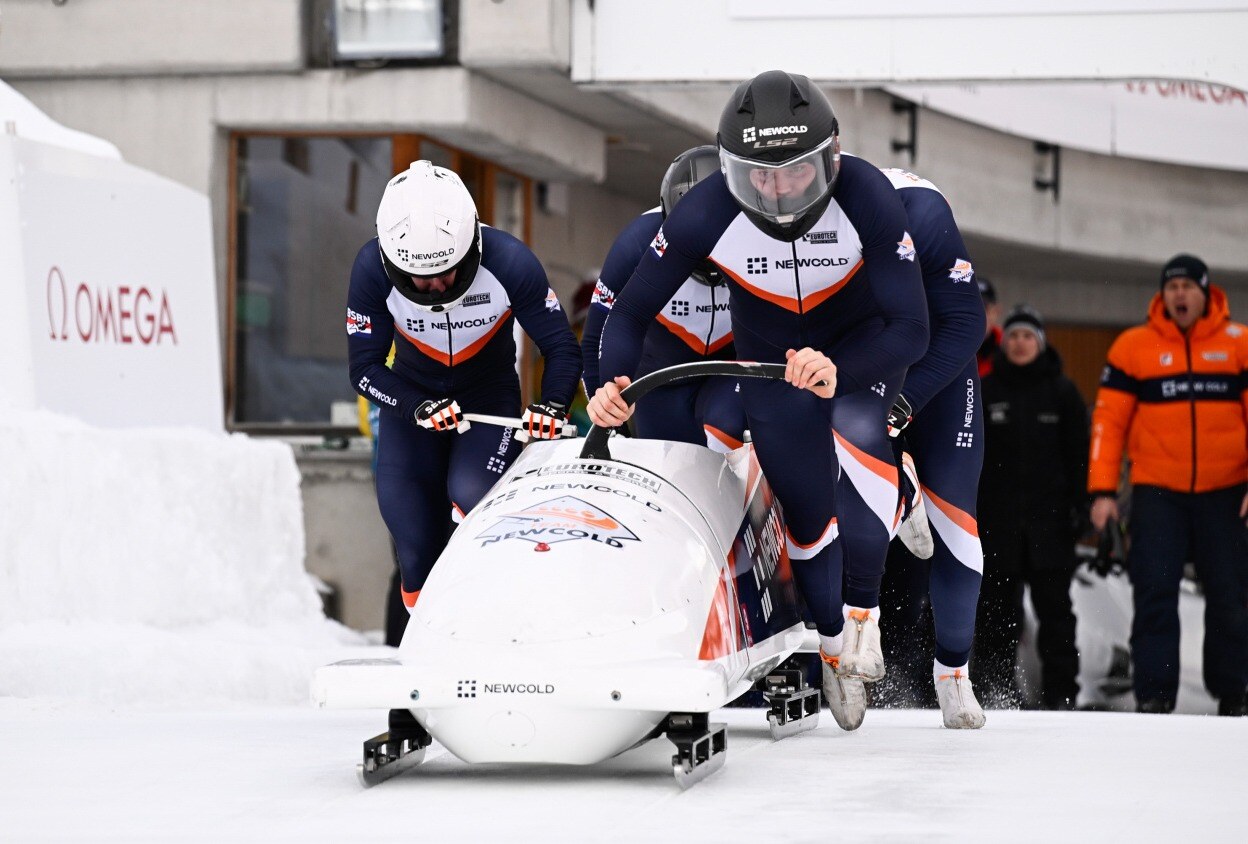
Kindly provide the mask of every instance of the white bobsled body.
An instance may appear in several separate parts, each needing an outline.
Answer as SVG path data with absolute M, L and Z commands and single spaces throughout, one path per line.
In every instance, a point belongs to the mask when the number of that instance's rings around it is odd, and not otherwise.
M 797 610 L 781 515 L 748 444 L 725 457 L 702 447 L 672 442 L 615 438 L 611 460 L 580 459 L 581 439 L 532 444 L 459 526 L 425 584 L 395 659 L 340 662 L 319 670 L 313 692 L 321 706 L 408 709 L 431 734 L 465 762 L 589 763 L 613 756 L 649 736 L 671 712 L 708 712 L 732 701 L 801 645 L 806 633 Z

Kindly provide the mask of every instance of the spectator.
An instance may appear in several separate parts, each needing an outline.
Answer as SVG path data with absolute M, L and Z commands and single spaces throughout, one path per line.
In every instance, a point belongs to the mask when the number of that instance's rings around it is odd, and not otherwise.
M 1131 638 L 1134 692 L 1140 712 L 1167 713 L 1175 708 L 1179 681 L 1179 586 L 1185 562 L 1193 560 L 1206 597 L 1203 678 L 1222 715 L 1245 716 L 1245 688 L 1248 683 L 1248 565 L 1243 518 L 1248 512 L 1245 481 L 1248 476 L 1248 430 L 1244 374 L 1248 367 L 1248 327 L 1231 321 L 1225 291 L 1210 285 L 1206 265 L 1193 255 L 1179 254 L 1164 265 L 1160 292 L 1151 299 L 1146 323 L 1123 332 L 1110 349 L 1094 411 L 1088 488 L 1094 499 L 1090 518 L 1097 530 L 1119 516 L 1116 495 L 1124 446 L 1131 464 L 1130 479 L 1133 489 L 1128 566 L 1133 588 L 1134 613 Z
M 1000 348 L 1002 337 L 1002 330 L 1000 326 L 1001 310 L 994 285 L 988 278 L 977 275 L 976 280 L 985 309 L 986 321 L 984 339 L 977 352 L 978 372 L 981 379 L 991 372 L 993 355 Z
M 1014 678 L 1016 654 L 1023 623 L 1024 584 L 1028 585 L 1038 622 L 1038 648 L 1042 666 L 1041 699 L 1048 709 L 1073 709 L 1077 694 L 1078 659 L 1070 587 L 1076 564 L 1074 549 L 1078 523 L 1086 505 L 1083 482 L 1087 469 L 1088 417 L 1086 405 L 1073 382 L 1063 375 L 1059 355 L 1047 345 L 1042 317 L 1024 304 L 1011 311 L 1004 324 L 1002 348 L 994 355 L 992 372 L 983 380 L 985 412 L 985 460 L 979 495 L 979 524 L 985 559 L 975 646 L 975 675 L 989 699 L 1007 705 L 1022 703 Z

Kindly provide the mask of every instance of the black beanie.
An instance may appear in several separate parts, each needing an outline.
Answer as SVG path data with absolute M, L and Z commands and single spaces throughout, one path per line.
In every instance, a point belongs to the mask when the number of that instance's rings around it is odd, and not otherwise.
M 992 282 L 986 277 L 976 274 L 976 278 L 977 284 L 981 297 L 985 303 L 994 304 L 997 302 L 997 296 L 995 288 Z
M 1175 256 L 1168 261 L 1161 273 L 1160 285 L 1163 290 L 1166 284 L 1170 279 L 1178 277 L 1185 277 L 1194 281 L 1207 296 L 1209 286 L 1208 269 L 1204 262 L 1197 257 L 1183 253 Z
M 1023 328 L 1031 330 L 1037 337 L 1041 352 L 1046 348 L 1046 339 L 1043 320 L 1038 311 L 1025 304 L 1019 304 L 1006 317 L 1003 324 L 1003 333 L 1007 336 L 1012 329 Z

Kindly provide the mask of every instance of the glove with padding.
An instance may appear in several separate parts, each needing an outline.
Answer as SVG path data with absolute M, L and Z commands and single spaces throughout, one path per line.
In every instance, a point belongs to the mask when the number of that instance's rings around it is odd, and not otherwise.
M 415 414 L 415 421 L 421 427 L 437 431 L 446 431 L 458 429 L 469 424 L 464 420 L 460 406 L 454 399 L 445 398 L 425 400 L 417 408 Z
M 562 435 L 563 425 L 567 418 L 566 408 L 556 404 L 534 403 L 527 407 L 522 417 L 523 426 L 522 431 L 532 438 L 537 439 L 557 439 Z
M 898 437 L 905 428 L 909 425 L 913 418 L 913 409 L 905 397 L 899 394 L 887 416 L 888 435 L 891 439 Z

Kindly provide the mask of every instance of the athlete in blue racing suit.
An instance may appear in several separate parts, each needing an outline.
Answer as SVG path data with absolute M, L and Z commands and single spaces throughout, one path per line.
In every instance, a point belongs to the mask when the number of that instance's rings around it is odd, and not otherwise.
M 647 331 L 637 377 L 673 365 L 704 360 L 730 360 L 734 358 L 728 289 L 724 277 L 713 264 L 703 263 L 680 287 Z M 709 145 L 686 150 L 672 162 L 661 183 L 660 206 L 639 216 L 622 231 L 611 247 L 595 287 L 583 331 L 584 385 L 588 397 L 600 386 L 598 363 L 601 333 L 612 306 L 660 228 L 665 216 L 694 184 L 719 169 L 718 149 Z M 671 384 L 652 391 L 633 417 L 638 437 L 690 442 L 724 452 L 740 447 L 746 422 L 735 378 L 714 377 Z
M 788 384 L 742 378 L 741 391 L 758 459 L 784 509 L 787 525 L 786 547 L 800 591 L 819 632 L 824 656 L 824 691 L 837 722 L 845 729 L 857 729 L 866 711 L 864 683 L 884 675 L 878 630 L 878 593 L 887 538 L 899 515 L 897 470 L 888 444 L 858 448 L 854 437 L 874 441 L 908 366 L 923 356 L 929 338 L 926 304 L 902 202 L 885 175 L 861 158 L 840 159 L 836 120 L 826 99 L 806 78 L 771 70 L 738 87 L 725 109 L 718 132 L 723 170 L 695 186 L 667 218 L 607 319 L 601 345 L 600 376 L 604 384 L 589 403 L 590 416 L 598 424 L 618 424 L 629 415 L 618 388 L 636 373 L 647 328 L 700 261 L 709 257 L 730 280 L 734 338 L 740 358 L 787 363 Z M 876 559 L 859 555 L 848 570 L 843 567 L 841 531 L 847 544 L 860 529 L 884 534 Z M 838 471 L 852 460 L 854 485 L 837 490 Z
M 350 376 L 355 390 L 381 407 L 384 435 L 379 437 L 376 475 L 379 507 L 397 547 L 405 605 L 411 610 L 430 570 L 448 540 L 450 525 L 473 507 L 520 453 L 511 429 L 479 424 L 460 434 L 454 433 L 466 411 L 513 417 L 522 409 L 513 328 L 517 320 L 545 356 L 541 402 L 530 405 L 523 415 L 530 434 L 548 439 L 556 436 L 580 373 L 580 349 L 538 259 L 522 242 L 500 230 L 479 225 L 471 197 L 454 173 L 421 160 L 389 182 L 378 213 L 378 237 L 361 247 L 352 269 L 346 310 Z M 396 349 L 392 369 L 385 365 L 393 341 Z
M 931 338 L 927 353 L 909 371 L 891 417 L 891 435 L 901 434 L 920 471 L 925 510 L 932 529 L 933 548 L 928 588 L 936 631 L 936 650 L 933 676 L 946 728 L 980 728 L 985 718 L 971 686 L 967 669 L 984 560 L 976 526 L 976 502 L 983 457 L 983 423 L 976 353 L 984 335 L 986 318 L 970 258 L 949 204 L 934 184 L 904 170 L 884 170 L 903 202 L 922 271 L 929 314 Z M 921 564 L 893 553 L 889 555 L 890 583 L 907 573 L 893 571 L 899 565 L 911 570 Z

